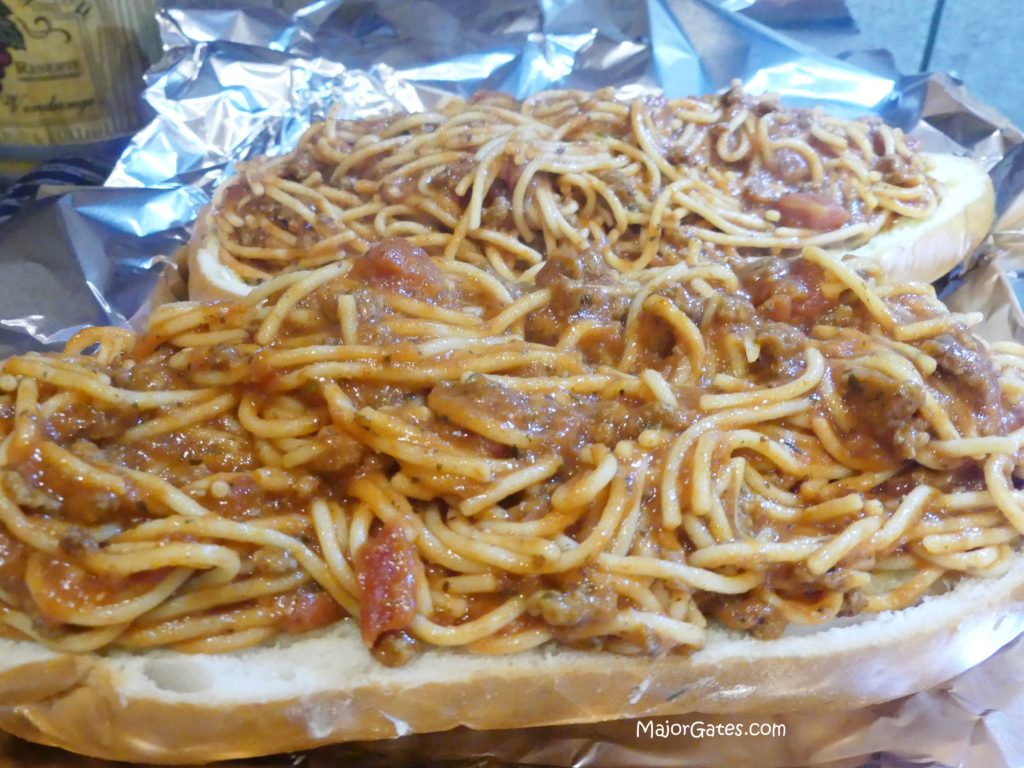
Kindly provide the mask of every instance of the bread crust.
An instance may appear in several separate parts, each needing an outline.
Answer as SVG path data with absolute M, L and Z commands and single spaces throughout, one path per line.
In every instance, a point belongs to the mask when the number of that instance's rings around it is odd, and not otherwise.
M 505 657 L 490 657 L 433 649 L 399 670 L 380 667 L 363 649 L 351 621 L 290 642 L 226 655 L 190 656 L 167 651 L 75 657 L 43 651 L 29 642 L 0 642 L 0 727 L 18 736 L 101 758 L 157 763 L 199 762 L 248 757 L 353 740 L 378 739 L 463 726 L 490 729 L 591 722 L 628 717 L 658 717 L 689 712 L 774 714 L 815 709 L 849 709 L 903 696 L 936 685 L 981 661 L 1024 631 L 1024 556 L 1018 554 L 1010 571 L 998 579 L 968 579 L 950 593 L 928 599 L 920 605 L 857 623 L 769 641 L 714 633 L 705 648 L 687 657 L 637 658 L 555 649 L 530 651 Z M 31 659 L 22 665 L 17 658 L 28 650 Z
M 185 248 L 188 277 L 188 295 L 190 300 L 201 302 L 236 301 L 249 293 L 253 286 L 249 286 L 229 268 L 221 263 L 218 255 L 219 247 L 216 229 L 212 226 L 213 210 L 213 202 L 199 214 L 191 237 Z
M 991 180 L 982 167 L 972 160 L 951 155 L 934 155 L 926 155 L 933 164 L 932 176 L 945 186 L 944 200 L 930 218 L 920 221 L 906 219 L 852 252 L 856 255 L 877 259 L 894 282 L 933 282 L 946 274 L 977 248 L 990 231 L 995 218 L 995 193 Z

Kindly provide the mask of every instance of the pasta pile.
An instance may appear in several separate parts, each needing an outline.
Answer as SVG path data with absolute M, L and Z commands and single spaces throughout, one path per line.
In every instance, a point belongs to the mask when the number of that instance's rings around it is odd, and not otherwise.
M 988 348 L 967 330 L 975 317 L 948 313 L 928 286 L 889 284 L 869 264 L 845 261 L 812 246 L 793 259 L 679 260 L 632 251 L 645 268 L 624 270 L 602 250 L 549 254 L 530 275 L 510 281 L 515 255 L 465 230 L 463 241 L 481 249 L 483 260 L 431 257 L 422 247 L 447 248 L 455 235 L 432 241 L 410 224 L 405 235 L 323 265 L 280 273 L 238 303 L 167 305 L 156 310 L 145 335 L 105 328 L 80 331 L 63 355 L 28 354 L 5 361 L 0 381 L 0 619 L 9 631 L 64 650 L 168 646 L 184 651 L 225 651 L 357 617 L 367 646 L 386 664 L 400 664 L 425 645 L 503 654 L 552 642 L 624 653 L 683 651 L 703 644 L 709 618 L 770 638 L 792 623 L 817 624 L 847 614 L 901 608 L 965 575 L 992 576 L 1006 569 L 1024 526 L 1021 492 L 1013 484 L 1021 465 L 1024 349 L 1012 344 Z M 562 178 L 596 173 L 596 167 L 572 156 Z M 547 115 L 572 98 L 558 95 L 531 107 Z M 353 168 L 387 156 L 366 151 Z M 554 142 L 575 135 L 569 119 Z M 721 145 L 739 153 L 739 137 Z

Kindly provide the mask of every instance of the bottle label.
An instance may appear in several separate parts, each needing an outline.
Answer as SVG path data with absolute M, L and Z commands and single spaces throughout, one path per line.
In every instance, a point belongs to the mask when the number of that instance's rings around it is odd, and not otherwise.
M 139 101 L 146 61 L 139 42 L 140 30 L 153 23 L 153 3 L 134 0 L 0 0 L 0 143 L 24 145 L 74 144 L 97 141 L 129 133 L 141 126 L 142 117 Z

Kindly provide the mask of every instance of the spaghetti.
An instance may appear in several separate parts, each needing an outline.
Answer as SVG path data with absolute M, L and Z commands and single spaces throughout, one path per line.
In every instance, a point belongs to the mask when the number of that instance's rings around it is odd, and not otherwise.
M 548 256 L 593 249 L 620 272 L 717 260 L 738 255 L 794 254 L 808 245 L 855 247 L 902 218 L 926 219 L 938 204 L 939 190 L 904 134 L 875 119 L 845 121 L 816 111 L 783 109 L 773 97 L 746 96 L 737 85 L 723 95 L 668 101 L 658 96 L 622 101 L 610 90 L 545 92 L 521 102 L 496 93 L 445 102 L 433 111 L 369 120 L 328 119 L 311 127 L 292 154 L 253 161 L 217 191 L 209 227 L 215 232 L 219 260 L 252 286 L 286 270 L 314 268 L 344 256 L 360 255 L 381 238 L 400 237 L 428 252 L 489 269 L 507 281 L 531 275 Z
M 9 632 L 67 651 L 168 646 L 183 651 L 223 651 L 357 617 L 366 643 L 387 664 L 401 663 L 421 645 L 460 646 L 488 654 L 518 651 L 551 641 L 624 653 L 683 650 L 703 644 L 708 618 L 770 638 L 792 623 L 817 624 L 838 616 L 904 607 L 964 575 L 993 576 L 1007 568 L 1024 527 L 1024 496 L 1015 486 L 1021 463 L 1024 348 L 1004 344 L 989 350 L 966 329 L 973 317 L 949 314 L 926 286 L 886 284 L 872 264 L 844 261 L 813 247 L 797 258 L 694 265 L 683 262 L 623 274 L 597 256 L 549 257 L 530 279 L 513 283 L 467 262 L 432 258 L 408 241 L 390 239 L 358 256 L 274 277 L 239 303 L 166 305 L 156 310 L 143 336 L 105 327 L 81 331 L 61 355 L 28 354 L 5 361 L 0 378 L 0 620 Z

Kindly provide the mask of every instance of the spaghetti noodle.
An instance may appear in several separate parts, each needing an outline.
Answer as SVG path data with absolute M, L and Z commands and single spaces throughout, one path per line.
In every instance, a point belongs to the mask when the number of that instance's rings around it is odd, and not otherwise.
M 766 638 L 791 623 L 822 623 L 840 615 L 900 608 L 964 575 L 992 576 L 1006 569 L 1024 528 L 1024 496 L 1015 486 L 1021 462 L 1024 349 L 1011 344 L 988 349 L 966 329 L 972 318 L 948 313 L 927 288 L 887 284 L 870 263 L 845 262 L 812 247 L 799 258 L 654 266 L 623 274 L 596 255 L 549 259 L 530 278 L 512 284 L 470 263 L 432 258 L 408 241 L 390 239 L 358 256 L 273 278 L 240 303 L 167 305 L 156 310 L 143 336 L 105 327 L 80 331 L 62 355 L 26 354 L 4 362 L 0 381 L 0 620 L 9 631 L 67 651 L 168 646 L 184 651 L 223 651 L 357 617 L 366 643 L 387 664 L 401 663 L 418 645 L 459 646 L 486 653 L 511 653 L 551 641 L 629 654 L 691 648 L 703 643 L 708 617 Z
M 530 274 L 550 255 L 593 249 L 620 272 L 743 255 L 793 254 L 808 245 L 855 247 L 902 218 L 926 219 L 938 205 L 938 185 L 928 177 L 926 160 L 912 150 L 903 134 L 875 119 L 848 121 L 807 110 L 782 109 L 774 98 L 745 96 L 737 85 L 723 95 L 667 101 L 659 96 L 620 101 L 612 90 L 545 92 L 521 102 L 500 94 L 482 94 L 468 101 L 450 100 L 433 111 L 369 120 L 328 119 L 311 127 L 290 155 L 253 161 L 218 190 L 210 217 L 221 261 L 252 286 L 286 270 L 314 268 L 341 257 L 361 254 L 382 238 L 401 237 L 429 252 L 491 269 L 506 281 Z

